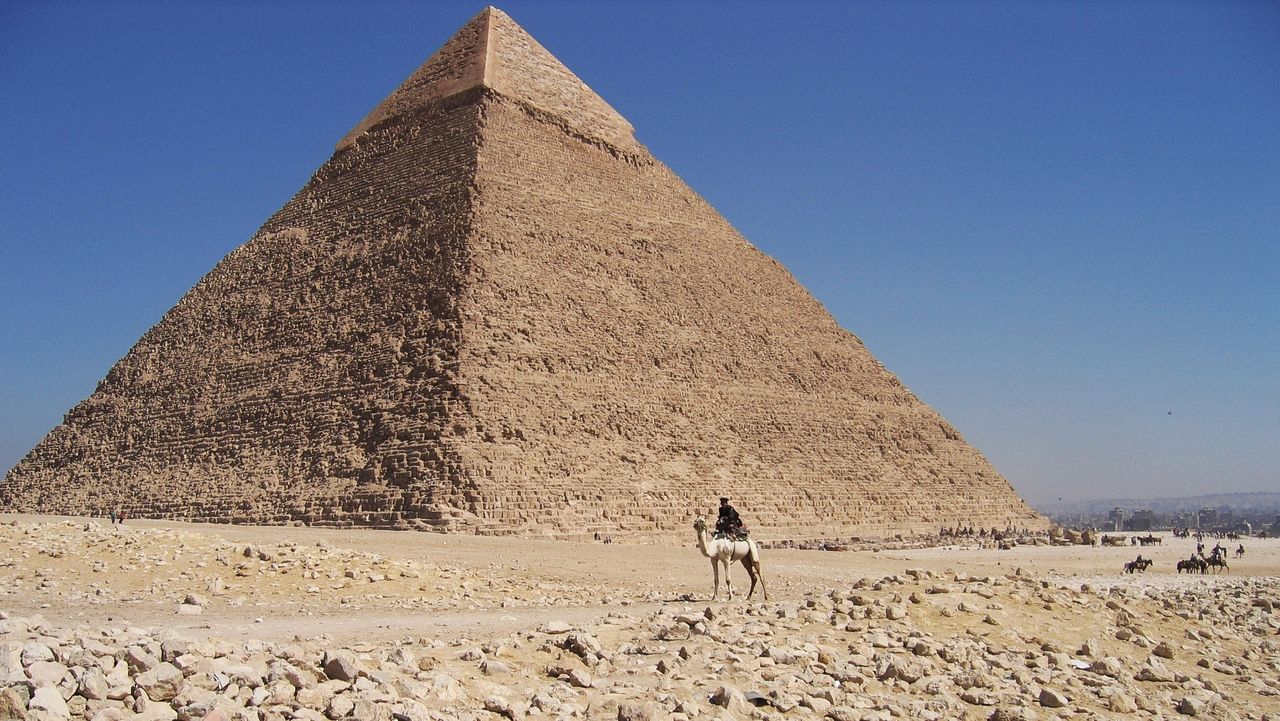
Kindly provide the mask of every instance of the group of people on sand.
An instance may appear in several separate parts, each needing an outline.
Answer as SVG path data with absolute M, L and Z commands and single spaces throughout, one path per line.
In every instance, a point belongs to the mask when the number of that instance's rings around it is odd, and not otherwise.
M 939 532 L 939 538 L 958 538 L 962 537 L 993 538 L 999 540 L 1019 533 L 1018 529 L 1010 525 L 1002 531 L 993 526 L 989 530 L 981 527 L 975 530 L 972 526 L 967 527 L 957 526 L 953 528 L 947 527 L 942 527 Z M 1030 529 L 1022 528 L 1021 535 L 1030 535 Z
M 1205 556 L 1203 542 L 1198 542 L 1197 545 L 1196 555 L 1207 560 L 1226 559 L 1227 549 L 1219 543 L 1215 543 L 1208 556 Z M 1243 544 L 1239 544 L 1235 552 L 1235 557 L 1239 558 L 1243 556 L 1245 551 Z
M 117 523 L 123 525 L 127 517 L 127 512 L 120 509 L 112 509 L 109 513 L 110 521 L 114 527 Z
M 1197 564 L 1203 569 L 1206 562 L 1213 566 L 1226 566 L 1227 548 L 1218 543 L 1211 549 L 1209 555 L 1205 555 L 1203 542 L 1198 542 L 1195 551 L 1188 559 L 1191 564 Z M 1153 563 L 1139 554 L 1133 562 L 1126 564 L 1126 570 L 1132 568 L 1138 570 L 1144 570 Z M 1235 558 L 1241 558 L 1245 552 L 1243 544 L 1239 544 L 1235 552 Z M 1181 561 L 1178 567 L 1182 567 Z

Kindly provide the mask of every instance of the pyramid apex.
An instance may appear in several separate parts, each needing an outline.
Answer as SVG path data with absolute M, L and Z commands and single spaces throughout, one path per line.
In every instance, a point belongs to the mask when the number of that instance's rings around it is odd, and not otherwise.
M 361 121 L 337 146 L 340 151 L 379 123 L 476 87 L 485 87 L 511 98 L 557 116 L 582 133 L 627 150 L 636 146 L 631 125 L 501 9 L 491 5 L 485 7 Z

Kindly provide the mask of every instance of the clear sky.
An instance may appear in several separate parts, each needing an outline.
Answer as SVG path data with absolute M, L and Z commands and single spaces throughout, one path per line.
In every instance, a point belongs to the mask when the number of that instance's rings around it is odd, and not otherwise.
M 1031 502 L 1280 489 L 1280 2 L 635 2 L 536 2 L 498 5 L 634 124 L 638 138 L 762 250 L 780 261 L 903 382 L 953 423 Z M 0 470 L 17 462 L 189 288 L 299 190 L 352 126 L 483 6 L 476 2 L 59 2 L 7 0 L 0 13 Z

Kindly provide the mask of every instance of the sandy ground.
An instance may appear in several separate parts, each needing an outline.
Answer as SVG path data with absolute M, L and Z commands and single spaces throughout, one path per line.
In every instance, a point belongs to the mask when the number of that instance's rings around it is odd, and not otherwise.
M 693 531 L 665 546 L 562 542 L 385 531 L 236 526 L 136 520 L 114 527 L 105 519 L 0 515 L 0 609 L 19 615 L 38 615 L 58 626 L 110 623 L 169 628 L 192 637 L 251 638 L 280 641 L 323 634 L 340 643 L 371 643 L 415 637 L 451 638 L 495 635 L 556 620 L 578 623 L 622 611 L 634 614 L 672 603 L 708 601 L 712 582 L 710 563 L 695 547 Z M 1111 548 L 1024 546 L 1005 551 L 958 546 L 876 552 L 836 552 L 771 549 L 763 554 L 763 569 L 771 601 L 798 601 L 813 590 L 849 588 L 858 581 L 916 569 L 986 576 L 1022 572 L 1064 587 L 1205 588 L 1231 578 L 1280 576 L 1280 538 L 1221 542 L 1228 547 L 1245 544 L 1245 556 L 1231 559 L 1230 575 L 1178 575 L 1174 563 L 1194 551 L 1195 541 L 1166 536 L 1161 546 Z M 1156 564 L 1149 572 L 1130 576 L 1120 570 L 1140 552 Z M 188 594 L 201 601 L 199 616 L 178 612 Z M 747 576 L 740 565 L 732 571 L 739 595 L 746 590 Z

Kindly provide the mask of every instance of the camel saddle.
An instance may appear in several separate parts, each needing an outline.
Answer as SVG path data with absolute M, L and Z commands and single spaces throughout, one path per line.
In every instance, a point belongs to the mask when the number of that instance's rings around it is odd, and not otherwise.
M 718 531 L 712 536 L 716 539 L 726 539 L 736 542 L 748 540 L 748 532 L 744 529 L 731 532 Z

